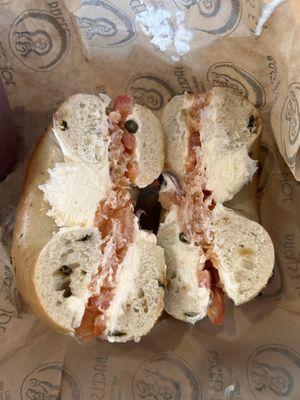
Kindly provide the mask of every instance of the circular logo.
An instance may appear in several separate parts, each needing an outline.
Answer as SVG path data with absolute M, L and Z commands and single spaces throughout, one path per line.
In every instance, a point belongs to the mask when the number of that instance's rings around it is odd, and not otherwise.
M 194 5 L 196 5 L 198 2 L 198 0 L 174 0 L 175 3 L 179 9 L 188 9 Z
M 69 47 L 69 31 L 62 26 L 53 15 L 45 11 L 39 10 L 27 10 L 17 17 L 10 28 L 9 37 L 10 48 L 19 61 L 27 67 L 36 71 L 47 71 L 51 70 L 61 63 L 68 51 Z
M 289 86 L 289 91 L 283 106 L 281 114 L 281 138 L 283 153 L 285 160 L 292 169 L 295 166 L 300 142 L 300 109 L 299 105 L 300 101 L 300 83 L 294 83 Z
M 240 0 L 174 0 L 179 9 L 189 8 L 194 5 L 197 5 L 198 11 L 197 25 L 191 28 L 193 29 L 215 35 L 219 35 L 226 36 L 232 33 L 238 25 L 241 17 L 242 8 Z
M 247 376 L 250 387 L 255 399 L 258 400 L 273 399 L 273 400 L 286 398 L 287 399 L 297 399 L 299 394 L 298 388 L 298 384 L 300 377 L 300 355 L 286 346 L 278 344 L 269 344 L 257 348 L 250 356 L 247 363 Z
M 154 74 L 138 74 L 131 78 L 128 84 L 127 89 L 127 93 L 133 97 L 136 102 L 149 108 L 154 111 L 157 111 L 164 107 L 169 100 L 176 95 L 176 89 L 165 79 L 158 76 Z
M 97 0 L 92 0 L 90 1 L 82 1 L 80 8 L 80 14 L 84 15 L 76 18 L 86 40 L 90 41 L 89 45 L 97 47 L 113 47 L 125 45 L 134 40 L 137 34 L 133 20 L 121 10 L 107 1 Z
M 50 399 L 59 399 L 61 398 L 73 400 L 83 400 L 81 385 L 77 377 L 69 370 L 64 367 L 61 363 L 52 362 L 40 366 L 31 372 L 25 379 L 21 388 L 21 400 Z M 63 395 L 61 392 L 63 387 Z
M 178 357 L 166 355 L 159 355 L 149 359 L 141 365 L 134 375 L 132 386 L 133 396 L 135 400 L 147 400 L 156 399 L 161 400 L 165 399 L 172 400 L 202 400 L 202 393 L 200 381 L 190 366 L 184 361 Z
M 246 71 L 242 69 L 231 63 L 216 63 L 211 66 L 208 71 L 208 80 L 212 86 L 226 87 L 248 98 L 257 108 L 261 109 L 264 107 L 266 99 L 265 92 L 263 86 L 251 75 Z

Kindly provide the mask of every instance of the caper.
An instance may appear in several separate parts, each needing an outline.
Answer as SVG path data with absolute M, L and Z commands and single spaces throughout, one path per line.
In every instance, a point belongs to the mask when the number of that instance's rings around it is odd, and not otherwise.
M 179 235 L 179 240 L 183 242 L 184 243 L 189 243 L 187 238 L 186 237 L 186 236 L 182 231 Z
M 66 130 L 68 129 L 68 125 L 66 121 L 64 120 L 62 120 L 59 126 L 61 130 L 65 131 Z
M 64 266 L 61 266 L 60 271 L 62 273 L 65 275 L 69 275 L 73 272 L 71 267 L 66 265 L 62 265 Z
M 183 314 L 187 317 L 193 318 L 194 317 L 198 316 L 199 314 L 195 312 L 186 312 Z
M 163 282 L 159 280 L 158 281 L 158 286 L 164 288 L 165 286 L 164 282 Z
M 120 337 L 127 335 L 126 334 L 125 332 L 117 331 L 112 331 L 114 332 L 109 332 L 108 331 L 107 336 L 111 336 Z
M 254 115 L 251 115 L 249 118 L 248 124 L 247 127 L 251 132 L 254 126 L 255 119 Z
M 133 120 L 127 120 L 125 123 L 125 127 L 128 132 L 132 133 L 136 133 L 138 129 L 138 124 Z
M 91 234 L 87 234 L 85 235 L 80 239 L 76 240 L 78 241 L 82 241 L 82 242 L 86 241 L 91 238 Z
M 63 295 L 64 298 L 68 298 L 68 297 L 72 296 L 71 288 L 69 287 L 68 287 L 64 290 Z

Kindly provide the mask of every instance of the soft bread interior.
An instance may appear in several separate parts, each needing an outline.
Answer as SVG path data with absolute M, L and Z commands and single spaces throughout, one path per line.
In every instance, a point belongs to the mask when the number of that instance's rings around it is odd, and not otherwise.
M 183 242 L 179 239 L 180 231 L 176 210 L 174 207 L 168 214 L 164 222 L 160 226 L 157 237 L 158 243 L 164 249 L 167 268 L 167 284 L 165 294 L 165 310 L 171 315 L 178 319 L 189 322 L 194 323 L 206 316 L 208 306 L 210 302 L 210 290 L 205 287 L 199 287 L 198 280 L 198 271 L 204 269 L 205 257 L 199 256 L 199 247 Z
M 163 131 L 160 122 L 150 110 L 140 105 L 135 105 L 131 114 L 127 118 L 127 120 L 132 120 L 136 122 L 138 126 L 138 129 L 135 135 L 137 147 L 136 150 L 136 157 L 139 168 L 139 172 L 135 183 L 140 189 L 152 183 L 160 174 L 163 168 L 164 162 L 164 152 Z
M 230 200 L 224 204 L 227 208 L 232 209 L 238 213 L 257 222 L 260 220 L 259 213 L 257 197 L 257 181 L 258 181 L 256 173 L 252 180 L 243 186 L 239 192 Z M 251 148 L 249 154 L 253 160 L 259 160 L 260 156 L 260 136 L 257 136 L 251 145 Z
M 254 298 L 266 285 L 272 273 L 274 262 L 274 248 L 271 240 L 265 229 L 259 224 L 226 208 L 221 205 L 217 205 L 213 212 L 214 216 L 214 229 L 215 233 L 214 242 L 214 249 L 218 262 L 218 272 L 226 294 L 233 300 L 236 305 L 242 304 Z
M 93 95 L 82 94 L 78 94 L 71 97 L 63 103 L 55 114 L 53 120 L 53 130 L 55 135 L 66 158 L 76 161 L 78 160 L 90 163 L 103 165 L 107 164 L 108 132 L 108 119 L 106 113 L 106 108 L 111 100 L 107 96 L 103 95 L 98 97 Z
M 193 97 L 186 94 L 182 95 L 178 95 L 171 99 L 164 109 L 162 119 L 162 124 L 165 136 L 165 169 L 174 172 L 179 178 L 184 175 L 185 167 L 185 163 L 188 153 L 188 146 L 189 130 L 187 126 L 186 119 L 187 109 L 189 109 L 193 102 Z
M 141 231 L 137 231 L 135 242 L 134 242 L 129 249 L 125 258 L 118 272 L 117 285 L 115 292 L 115 296 L 107 312 L 106 328 L 105 335 L 110 342 L 122 342 L 134 339 L 136 342 L 142 336 L 149 332 L 160 315 L 163 309 L 163 304 L 165 280 L 165 264 L 163 250 L 156 245 L 156 239 L 153 234 Z
M 35 287 L 39 301 L 47 313 L 48 317 L 60 325 L 62 329 L 72 331 L 80 325 L 87 301 L 91 294 L 88 287 L 93 275 L 97 272 L 100 261 L 100 256 L 101 252 L 100 248 L 101 240 L 98 230 L 95 228 L 83 229 L 63 228 L 54 235 L 40 253 L 36 263 L 34 276 L 35 282 Z

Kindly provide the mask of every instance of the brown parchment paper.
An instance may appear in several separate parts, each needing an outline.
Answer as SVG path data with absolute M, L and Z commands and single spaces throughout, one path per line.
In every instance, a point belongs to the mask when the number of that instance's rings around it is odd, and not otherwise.
M 258 0 L 40 0 L 9 0 L 0 2 L 0 73 L 12 107 L 20 139 L 19 162 L 12 174 L 0 186 L 0 366 L 0 399 L 45 400 L 61 399 L 150 400 L 221 400 L 260 400 L 299 399 L 300 387 L 300 231 L 300 187 L 295 178 L 300 179 L 299 149 L 300 137 L 300 60 L 299 29 L 295 21 L 290 1 L 271 1 L 266 7 Z M 14 275 L 9 256 L 15 209 L 23 178 L 27 157 L 36 139 L 50 122 L 53 111 L 68 96 L 77 92 L 118 94 L 129 93 L 139 102 L 148 106 L 159 116 L 163 107 L 173 95 L 186 91 L 201 92 L 214 85 L 225 86 L 248 96 L 262 112 L 264 124 L 258 197 L 262 222 L 271 234 L 276 250 L 276 262 L 274 275 L 262 295 L 248 304 L 234 308 L 231 302 L 226 303 L 226 319 L 223 327 L 215 327 L 205 320 L 192 327 L 170 318 L 163 318 L 140 343 L 110 344 L 98 340 L 85 345 L 51 331 L 34 317 L 23 302 L 14 283 Z

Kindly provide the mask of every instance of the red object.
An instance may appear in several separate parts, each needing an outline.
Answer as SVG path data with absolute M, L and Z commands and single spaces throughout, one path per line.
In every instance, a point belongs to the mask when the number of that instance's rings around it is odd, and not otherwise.
M 122 142 L 128 152 L 131 153 L 135 150 L 136 144 L 136 140 L 133 134 L 129 133 L 125 131 L 122 136 Z
M 131 96 L 121 95 L 123 96 L 117 96 L 114 104 L 113 109 L 115 111 L 119 111 L 121 115 L 121 117 L 123 121 L 124 122 L 127 116 L 131 113 L 133 104 Z
M 18 147 L 16 130 L 13 122 L 13 118 L 12 114 L 2 82 L 0 77 L 0 181 L 4 179 L 6 176 L 12 169 L 17 159 L 17 153 Z

